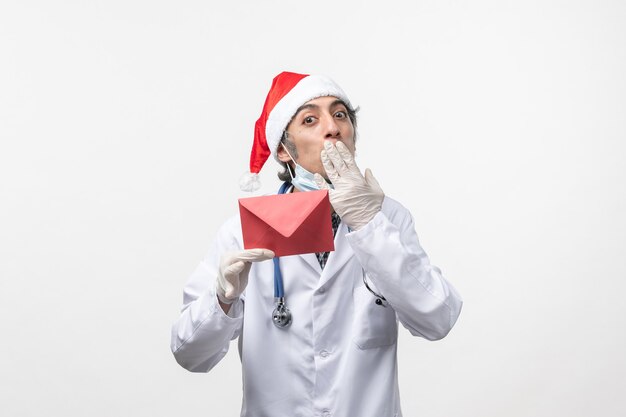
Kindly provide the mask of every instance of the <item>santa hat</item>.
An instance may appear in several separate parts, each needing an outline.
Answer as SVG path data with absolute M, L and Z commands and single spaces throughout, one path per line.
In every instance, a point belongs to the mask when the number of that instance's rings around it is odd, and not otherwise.
M 326 76 L 301 74 L 287 72 L 283 72 L 274 78 L 273 82 L 264 104 L 262 112 L 255 125 L 254 138 L 250 160 L 250 172 L 244 174 L 238 183 L 243 191 L 255 191 L 260 187 L 259 172 L 270 155 L 275 157 L 284 131 L 294 115 L 300 107 L 307 102 L 318 97 L 333 96 L 343 101 L 349 108 L 351 105 L 344 91 L 332 80 Z

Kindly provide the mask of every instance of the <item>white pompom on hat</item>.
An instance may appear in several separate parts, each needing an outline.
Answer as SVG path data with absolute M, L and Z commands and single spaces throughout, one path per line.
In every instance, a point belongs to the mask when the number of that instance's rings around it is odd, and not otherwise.
M 343 101 L 351 109 L 351 104 L 344 91 L 332 80 L 326 76 L 301 74 L 289 72 L 282 72 L 274 78 L 273 82 L 264 104 L 262 112 L 255 125 L 254 138 L 250 160 L 250 172 L 245 173 L 240 180 L 239 185 L 242 191 L 254 191 L 260 188 L 259 172 L 270 155 L 275 157 L 283 132 L 299 108 L 307 102 L 318 97 L 333 96 Z

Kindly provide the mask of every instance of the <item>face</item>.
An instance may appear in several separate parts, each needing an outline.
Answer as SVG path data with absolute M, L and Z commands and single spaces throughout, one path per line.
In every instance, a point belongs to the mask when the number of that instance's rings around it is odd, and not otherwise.
M 349 118 L 345 105 L 335 97 L 328 96 L 316 98 L 305 103 L 298 111 L 287 128 L 288 139 L 294 143 L 298 154 L 296 162 L 312 173 L 318 173 L 327 178 L 326 174 L 321 161 L 320 153 L 323 149 L 325 140 L 329 140 L 334 144 L 340 140 L 354 154 L 355 149 L 354 138 L 354 128 Z M 291 159 L 283 147 L 279 146 L 277 153 L 278 159 L 288 163 Z

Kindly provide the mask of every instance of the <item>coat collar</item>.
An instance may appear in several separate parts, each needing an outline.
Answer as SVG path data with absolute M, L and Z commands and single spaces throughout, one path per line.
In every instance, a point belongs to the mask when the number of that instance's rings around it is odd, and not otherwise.
M 322 270 L 318 261 L 315 253 L 307 253 L 309 254 L 305 254 L 297 255 L 318 275 L 322 274 Z

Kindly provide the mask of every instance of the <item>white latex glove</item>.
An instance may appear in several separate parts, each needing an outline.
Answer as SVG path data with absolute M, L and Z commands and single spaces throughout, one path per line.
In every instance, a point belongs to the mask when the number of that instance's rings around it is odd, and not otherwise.
M 251 249 L 247 250 L 226 254 L 221 257 L 219 271 L 216 283 L 216 293 L 219 300 L 223 303 L 230 304 L 237 300 L 247 286 L 248 280 L 248 276 L 252 262 L 256 262 L 268 260 L 274 258 L 274 252 L 267 249 Z
M 321 151 L 321 159 L 326 172 L 334 187 L 332 190 L 321 175 L 317 173 L 313 176 L 318 186 L 329 191 L 329 198 L 333 207 L 342 220 L 353 230 L 359 230 L 374 218 L 377 213 L 381 210 L 384 194 L 380 186 L 369 169 L 364 170 L 366 175 L 362 175 L 354 160 L 353 156 L 348 149 L 342 142 L 338 142 L 334 146 L 330 140 L 324 142 L 325 149 Z

